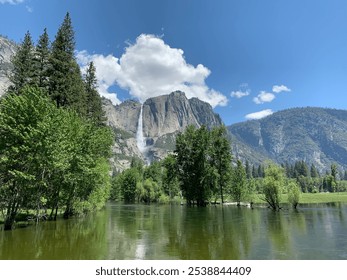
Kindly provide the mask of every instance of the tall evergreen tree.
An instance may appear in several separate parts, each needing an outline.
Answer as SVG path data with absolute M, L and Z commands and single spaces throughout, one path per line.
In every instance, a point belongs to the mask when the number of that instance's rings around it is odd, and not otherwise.
M 313 163 L 312 162 L 310 170 L 310 174 L 311 178 L 315 178 L 319 177 L 319 174 L 317 169 Z
M 102 104 L 100 96 L 98 93 L 97 89 L 97 85 L 96 70 L 94 65 L 91 61 L 86 71 L 85 78 L 84 78 L 86 94 L 87 96 L 87 117 L 92 120 L 92 121 L 98 125 L 100 125 L 104 124 L 105 118 L 105 114 L 102 108 Z
M 75 59 L 74 54 L 75 44 L 74 33 L 69 13 L 67 13 L 62 24 L 59 29 L 52 45 L 52 53 L 50 57 L 51 70 L 49 80 L 49 93 L 51 97 L 55 102 L 58 108 L 67 106 L 72 108 L 81 115 L 86 115 L 86 96 L 85 89 L 81 74 L 80 69 Z
M 29 30 L 25 35 L 23 42 L 20 45 L 11 60 L 13 67 L 12 73 L 9 77 L 9 79 L 12 84 L 8 90 L 13 91 L 19 93 L 22 88 L 28 85 L 33 85 L 34 83 L 33 75 L 34 71 L 34 47 L 31 36 Z
M 247 174 L 247 179 L 251 179 L 252 177 L 252 171 L 248 160 L 246 160 L 245 166 L 246 176 Z
M 50 63 L 49 61 L 50 57 L 50 45 L 49 38 L 46 27 L 43 33 L 40 37 L 37 45 L 35 49 L 34 64 L 35 69 L 34 76 L 35 82 L 38 87 L 43 89 L 47 92 L 49 85 L 49 79 L 48 79 Z

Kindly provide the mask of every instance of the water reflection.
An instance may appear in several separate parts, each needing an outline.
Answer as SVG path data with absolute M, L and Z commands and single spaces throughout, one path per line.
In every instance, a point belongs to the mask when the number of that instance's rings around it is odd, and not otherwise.
M 109 204 L 104 211 L 83 218 L 44 223 L 8 232 L 0 232 L 0 259 L 347 259 L 347 241 L 346 204 L 305 206 L 297 210 L 286 210 L 275 212 L 265 208 L 254 209 L 216 206 L 204 208 L 188 207 L 177 205 L 137 205 Z

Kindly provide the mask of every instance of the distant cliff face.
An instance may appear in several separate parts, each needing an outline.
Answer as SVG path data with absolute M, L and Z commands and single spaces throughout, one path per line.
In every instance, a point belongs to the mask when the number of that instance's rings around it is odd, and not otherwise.
M 276 113 L 263 119 L 239 123 L 228 127 L 234 139 L 234 145 L 238 146 L 234 151 L 240 154 L 240 157 L 248 158 L 252 156 L 260 158 L 269 158 L 279 163 L 287 162 L 292 163 L 299 160 L 303 160 L 310 164 L 312 163 L 322 170 L 328 168 L 333 161 L 341 166 L 347 167 L 347 111 L 343 110 L 339 110 L 318 108 L 297 108 L 281 111 Z
M 4 94 L 10 83 L 7 77 L 12 67 L 11 60 L 11 58 L 14 54 L 16 50 L 16 44 L 9 40 L 1 36 L 0 37 L 0 96 Z
M 118 138 L 114 148 L 115 152 L 115 158 L 122 158 L 129 163 L 130 157 L 135 156 L 139 156 L 145 159 L 150 160 L 162 159 L 171 151 L 173 151 L 175 146 L 175 138 L 177 133 L 181 132 L 189 125 L 193 125 L 197 127 L 204 125 L 208 127 L 218 126 L 222 124 L 220 117 L 214 113 L 210 105 L 196 98 L 188 99 L 183 92 L 176 91 L 168 95 L 163 95 L 146 100 L 143 105 L 136 101 L 126 101 L 117 106 L 113 106 L 110 101 L 106 100 L 103 103 L 107 118 L 107 124 L 114 128 L 118 133 Z M 136 144 L 136 137 L 139 126 L 139 118 L 141 110 L 141 106 L 143 106 L 143 111 L 142 115 L 143 123 L 143 134 L 146 144 L 146 151 L 143 155 L 139 150 Z

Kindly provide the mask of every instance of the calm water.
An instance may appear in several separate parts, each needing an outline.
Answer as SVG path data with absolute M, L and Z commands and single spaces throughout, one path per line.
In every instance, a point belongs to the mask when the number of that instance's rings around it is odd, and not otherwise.
M 347 259 L 347 204 L 318 205 L 301 207 L 298 211 L 287 210 L 277 213 L 265 208 L 248 209 L 231 206 L 222 207 L 192 208 L 176 205 L 138 205 L 108 204 L 105 210 L 83 218 L 43 223 L 5 232 L 0 230 L 0 259 L 189 259 Z

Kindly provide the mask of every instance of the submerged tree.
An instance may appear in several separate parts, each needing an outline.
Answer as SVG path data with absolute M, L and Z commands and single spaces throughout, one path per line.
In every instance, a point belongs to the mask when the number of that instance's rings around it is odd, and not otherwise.
M 247 193 L 247 184 L 246 186 L 247 181 L 246 172 L 240 160 L 237 160 L 237 165 L 235 169 L 234 167 L 232 179 L 231 194 L 234 200 L 235 201 L 236 201 L 238 206 L 240 206 L 241 201 L 244 199 Z
M 175 154 L 178 176 L 183 196 L 186 198 L 188 204 L 196 203 L 200 206 L 204 206 L 210 200 L 213 195 L 219 194 L 223 200 L 223 191 L 228 184 L 230 176 L 231 156 L 230 145 L 226 137 L 225 127 L 215 128 L 210 131 L 204 126 L 197 128 L 193 126 L 188 126 L 184 133 L 179 134 L 176 139 L 176 145 Z
M 281 195 L 283 191 L 284 183 L 284 169 L 274 164 L 269 164 L 265 169 L 265 176 L 263 184 L 263 188 L 264 200 L 268 203 L 269 207 L 276 211 L 280 209 Z
M 83 119 L 75 112 L 71 110 L 62 110 L 55 107 L 42 91 L 36 88 L 24 87 L 18 94 L 9 94 L 0 101 L 0 204 L 5 205 L 5 229 L 11 229 L 18 213 L 22 209 L 39 209 L 43 206 L 51 210 L 51 217 L 55 219 L 59 208 L 65 209 L 65 217 L 78 212 L 100 208 L 105 202 L 109 195 L 110 181 L 108 159 L 113 138 L 111 131 L 107 128 L 96 128 L 90 123 Z
M 296 183 L 292 181 L 288 183 L 288 202 L 292 205 L 294 209 L 296 209 L 299 203 L 301 194 L 301 190 L 297 183 Z
M 232 170 L 231 165 L 232 156 L 230 143 L 227 138 L 227 132 L 225 126 L 219 126 L 221 127 L 216 127 L 212 129 L 211 134 L 211 143 L 210 147 L 211 159 L 211 164 L 215 171 L 216 177 L 217 192 L 219 192 L 222 204 L 224 203 L 224 193 L 230 185 L 231 177 Z

